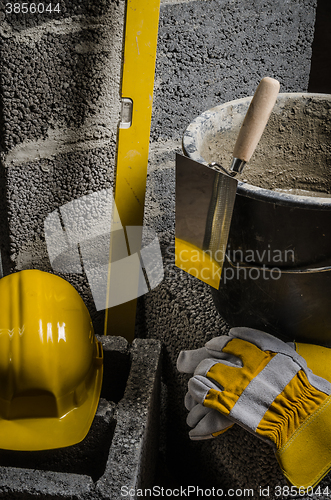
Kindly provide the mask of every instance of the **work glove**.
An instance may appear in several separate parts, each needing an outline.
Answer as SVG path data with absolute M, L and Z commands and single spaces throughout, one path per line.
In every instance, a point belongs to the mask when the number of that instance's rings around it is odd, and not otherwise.
M 226 431 L 234 425 L 233 421 L 213 408 L 207 407 L 202 404 L 197 402 L 188 391 L 185 396 L 184 403 L 186 408 L 189 412 L 186 421 L 188 425 L 193 429 L 189 433 L 190 440 L 204 440 L 214 438 Z M 181 351 L 177 360 L 177 368 L 179 372 L 190 374 L 194 374 L 195 370 L 201 361 L 208 358 L 218 358 L 219 351 L 213 349 L 208 341 L 205 347 L 198 349 L 185 351 Z M 232 360 L 233 364 L 237 362 L 238 366 L 241 366 L 240 360 L 234 356 L 228 355 L 227 358 Z M 225 355 L 223 352 L 221 360 L 225 361 Z
M 208 342 L 204 348 L 194 351 L 192 356 L 188 350 L 180 353 L 177 365 L 180 371 L 189 372 L 195 367 L 194 374 L 188 383 L 189 392 L 185 399 L 185 404 L 190 411 L 188 421 L 193 428 L 193 437 L 219 434 L 229 428 L 235 422 L 273 446 L 279 464 L 285 476 L 292 485 L 299 487 L 315 486 L 331 468 L 331 387 L 329 370 L 331 369 L 331 349 L 305 344 L 288 344 L 266 333 L 247 328 L 233 328 L 228 336 L 217 337 Z M 216 417 L 218 412 L 222 418 Z

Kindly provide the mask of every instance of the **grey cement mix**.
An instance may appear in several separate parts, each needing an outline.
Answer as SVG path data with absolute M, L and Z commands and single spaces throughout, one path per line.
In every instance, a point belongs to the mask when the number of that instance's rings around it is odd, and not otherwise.
M 200 347 L 209 339 L 228 331 L 228 326 L 215 310 L 208 287 L 174 267 L 174 164 L 175 152 L 180 152 L 183 132 L 192 119 L 207 109 L 220 103 L 253 94 L 260 79 L 267 75 L 279 79 L 282 91 L 304 92 L 308 87 L 316 5 L 316 0 L 254 0 L 214 0 L 180 1 L 164 0 L 161 4 L 145 217 L 145 223 L 157 232 L 163 251 L 165 278 L 157 288 L 138 301 L 137 336 L 161 341 L 164 346 L 161 451 L 164 461 L 181 485 L 196 483 L 221 487 L 254 488 L 285 484 L 271 449 L 237 426 L 217 439 L 201 443 L 189 441 L 183 400 L 186 390 L 187 377 L 177 374 L 175 363 L 179 350 Z M 124 1 L 60 1 L 62 14 L 54 14 L 46 20 L 43 16 L 14 17 L 9 21 L 0 6 L 1 80 L 1 182 L 0 219 L 2 261 L 6 273 L 30 267 L 52 270 L 46 246 L 43 225 L 46 216 L 72 200 L 113 186 L 116 129 L 119 118 L 120 55 L 122 46 Z M 49 498 L 92 498 L 96 495 L 106 495 L 118 482 L 128 478 L 132 466 L 149 454 L 140 438 L 144 428 L 140 417 L 149 423 L 156 419 L 144 404 L 138 409 L 138 399 L 152 398 L 149 382 L 142 388 L 139 376 L 134 375 L 126 387 L 137 406 L 135 418 L 131 421 L 130 404 L 123 402 L 117 406 L 120 435 L 111 453 L 117 465 L 112 470 L 109 460 L 104 468 L 108 475 L 98 480 L 96 490 L 87 475 L 66 474 L 55 487 L 45 471 L 24 472 L 29 493 L 23 492 L 17 469 L 1 467 L 3 499 L 14 491 L 17 498 L 42 497 L 46 483 Z M 85 276 L 76 272 L 62 275 L 78 289 L 89 309 L 98 333 L 102 333 L 103 316 L 95 310 L 91 292 Z M 145 359 L 136 360 L 150 381 L 159 368 L 148 360 L 154 355 L 147 350 Z M 126 380 L 128 369 L 125 352 L 121 352 L 121 379 Z M 127 428 L 133 431 L 133 455 L 128 453 Z M 141 484 L 134 477 L 131 484 Z M 134 386 L 138 393 L 130 393 Z

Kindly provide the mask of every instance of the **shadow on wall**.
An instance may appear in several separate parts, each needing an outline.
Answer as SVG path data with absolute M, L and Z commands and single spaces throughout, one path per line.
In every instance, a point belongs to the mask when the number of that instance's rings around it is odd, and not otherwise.
M 330 61 L 331 39 L 331 32 L 330 28 L 331 20 L 331 4 L 330 0 L 318 0 L 316 16 L 314 42 L 313 40 L 312 50 L 311 71 L 310 75 L 308 91 L 312 92 L 331 93 L 331 68 Z

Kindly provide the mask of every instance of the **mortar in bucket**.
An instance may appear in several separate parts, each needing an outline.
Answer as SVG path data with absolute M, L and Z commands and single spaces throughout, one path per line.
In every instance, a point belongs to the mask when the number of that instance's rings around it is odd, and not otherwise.
M 227 249 L 219 290 L 212 289 L 212 296 L 216 307 L 225 320 L 232 326 L 248 326 L 272 333 L 286 340 L 297 340 L 331 346 L 331 98 L 331 94 L 283 93 L 278 96 L 274 110 L 254 155 L 239 180 Z M 248 97 L 229 102 L 208 110 L 191 122 L 183 136 L 183 153 L 195 160 L 205 164 L 216 162 L 222 165 L 230 165 L 235 139 L 252 98 Z

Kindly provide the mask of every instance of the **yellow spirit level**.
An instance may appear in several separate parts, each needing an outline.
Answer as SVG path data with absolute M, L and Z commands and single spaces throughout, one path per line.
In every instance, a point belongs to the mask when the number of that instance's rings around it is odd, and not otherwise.
M 122 116 L 118 134 L 115 185 L 115 208 L 112 223 L 112 236 L 114 227 L 119 223 L 125 231 L 126 226 L 137 226 L 142 227 L 143 221 L 149 146 L 156 54 L 160 4 L 160 0 L 127 0 L 126 13 L 121 95 L 122 99 Z M 118 305 L 106 308 L 104 334 L 124 336 L 130 342 L 134 337 L 136 310 L 136 299 Z M 116 286 L 112 281 L 112 256 L 115 252 L 116 238 L 111 237 L 110 256 L 110 269 L 108 283 L 108 294 L 111 286 Z M 139 272 L 139 259 L 137 259 L 137 269 L 130 269 L 130 286 L 138 288 Z

